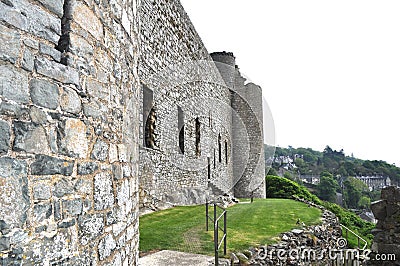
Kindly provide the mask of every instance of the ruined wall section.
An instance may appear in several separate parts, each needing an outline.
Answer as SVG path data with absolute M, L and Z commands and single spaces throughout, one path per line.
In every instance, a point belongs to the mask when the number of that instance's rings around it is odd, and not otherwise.
M 145 144 L 143 126 L 141 128 L 140 171 L 141 201 L 144 205 L 155 203 L 159 201 L 180 204 L 190 204 L 204 202 L 207 196 L 209 186 L 221 193 L 229 191 L 232 187 L 231 183 L 232 169 L 230 132 L 231 125 L 230 102 L 230 94 L 219 74 L 200 38 L 178 0 L 167 1 L 153 0 L 143 0 L 139 14 L 141 27 L 140 42 L 141 52 L 139 68 L 139 75 L 142 83 L 153 92 L 153 98 L 156 119 L 155 126 L 155 148 L 148 148 Z M 184 155 L 179 150 L 178 106 L 182 109 L 184 116 Z M 200 124 L 200 154 L 196 149 L 196 132 L 195 121 L 198 117 Z M 218 138 L 220 134 L 222 143 L 221 160 L 219 160 Z M 141 109 L 141 126 L 146 117 Z M 225 142 L 229 143 L 226 161 Z M 140 96 L 143 101 L 143 89 Z
M 392 186 L 382 189 L 381 194 L 381 199 L 371 204 L 372 211 L 375 217 L 378 221 L 375 229 L 372 230 L 372 234 L 374 234 L 374 238 L 371 249 L 374 254 L 394 254 L 396 257 L 396 262 L 392 261 L 371 261 L 366 265 L 399 265 L 400 251 L 400 188 Z
M 0 265 L 137 265 L 138 253 L 138 125 L 138 79 L 137 72 L 138 42 L 137 3 L 131 0 L 100 1 L 48 0 L 15 0 L 0 2 L 0 214 Z

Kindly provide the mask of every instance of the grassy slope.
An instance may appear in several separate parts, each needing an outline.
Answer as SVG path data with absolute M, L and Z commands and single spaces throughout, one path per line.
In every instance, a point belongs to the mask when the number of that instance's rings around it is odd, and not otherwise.
M 315 208 L 310 208 L 305 204 L 291 200 L 285 199 L 261 199 L 255 200 L 253 204 L 238 204 L 228 208 L 228 251 L 242 250 L 252 246 L 271 243 L 277 240 L 280 233 L 296 228 L 296 222 L 298 218 L 307 225 L 318 223 L 320 221 L 321 211 Z M 212 254 L 213 247 L 212 243 L 213 233 L 205 231 L 205 206 L 200 206 L 178 207 L 142 216 L 140 219 L 140 251 L 146 251 L 160 249 L 167 249 L 191 252 L 203 254 Z

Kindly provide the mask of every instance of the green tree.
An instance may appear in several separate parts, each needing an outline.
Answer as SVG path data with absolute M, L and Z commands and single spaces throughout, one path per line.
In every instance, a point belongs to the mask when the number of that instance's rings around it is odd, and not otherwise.
M 358 179 L 353 177 L 348 177 L 344 183 L 345 200 L 348 207 L 351 208 L 363 208 L 364 206 L 360 206 L 360 201 L 364 194 L 364 196 L 365 196 L 369 194 L 369 190 L 365 183 Z M 361 202 L 365 205 L 365 199 Z
M 371 202 L 370 198 L 366 196 L 362 196 L 359 201 L 358 204 L 359 208 L 368 209 L 370 208 Z
M 322 171 L 320 178 L 320 182 L 317 186 L 317 193 L 319 198 L 325 200 L 332 202 L 336 202 L 336 192 L 339 188 L 339 186 L 337 180 L 333 178 L 332 174 L 328 172 L 324 171 L 323 173 Z

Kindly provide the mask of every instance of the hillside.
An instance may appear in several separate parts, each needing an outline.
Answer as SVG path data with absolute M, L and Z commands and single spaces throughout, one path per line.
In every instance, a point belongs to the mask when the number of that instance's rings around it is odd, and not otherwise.
M 266 160 L 275 159 L 271 166 L 277 171 L 286 164 L 282 161 L 288 160 L 293 162 L 291 164 L 295 168 L 289 166 L 288 170 L 294 171 L 296 174 L 305 175 L 312 175 L 319 176 L 324 172 L 328 172 L 335 176 L 347 177 L 350 176 L 378 176 L 389 177 L 394 185 L 400 185 L 400 168 L 381 160 L 364 160 L 356 158 L 351 155 L 346 155 L 343 150 L 337 151 L 328 146 L 321 152 L 308 148 L 294 148 L 290 146 L 287 148 L 276 147 L 275 153 L 275 157 L 267 156 L 271 152 L 271 147 L 266 144 Z

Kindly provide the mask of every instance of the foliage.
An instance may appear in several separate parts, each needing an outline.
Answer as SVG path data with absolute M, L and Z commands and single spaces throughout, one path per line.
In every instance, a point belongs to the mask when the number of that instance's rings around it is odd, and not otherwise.
M 346 156 L 343 149 L 338 151 L 333 149 L 329 146 L 326 146 L 323 152 L 316 151 L 310 148 L 294 148 L 290 145 L 288 148 L 276 147 L 275 152 L 275 157 L 286 156 L 292 158 L 301 174 L 308 174 L 318 176 L 324 171 L 331 172 L 335 178 L 338 174 L 343 177 L 352 176 L 385 176 L 390 177 L 393 183 L 400 185 L 400 168 L 381 160 L 364 160 L 358 159 L 353 156 Z M 272 165 L 277 171 L 282 165 L 275 163 Z M 301 156 L 299 158 L 295 156 Z
M 296 223 L 298 218 L 307 225 L 319 224 L 322 211 L 316 208 L 310 208 L 304 203 L 286 199 L 255 199 L 252 204 L 237 204 L 227 209 L 228 252 L 241 251 L 250 247 L 274 243 L 278 241 L 279 235 L 283 232 L 289 231 L 297 227 Z M 167 249 L 195 253 L 213 255 L 213 230 L 206 232 L 205 227 L 205 208 L 203 204 L 200 206 L 187 206 L 177 207 L 141 216 L 140 219 L 140 251 L 145 252 L 153 250 L 160 250 Z
M 370 195 L 369 194 L 369 190 L 366 184 L 360 180 L 357 179 L 353 177 L 348 177 L 344 182 L 344 186 L 345 190 L 344 191 L 346 204 L 348 208 L 365 208 L 365 204 L 366 204 L 368 200 L 370 203 L 370 198 L 366 196 Z M 362 203 L 361 199 L 363 199 Z M 364 206 L 359 206 L 362 205 Z
M 339 188 L 339 186 L 337 180 L 333 178 L 332 174 L 331 174 L 327 172 L 321 172 L 320 182 L 317 186 L 317 194 L 320 199 L 332 202 L 336 202 L 336 192 Z
M 311 201 L 315 203 L 320 204 L 318 197 L 309 192 L 306 188 L 293 181 L 283 177 L 269 175 L 266 178 L 266 198 L 287 198 L 289 199 L 295 196 Z

